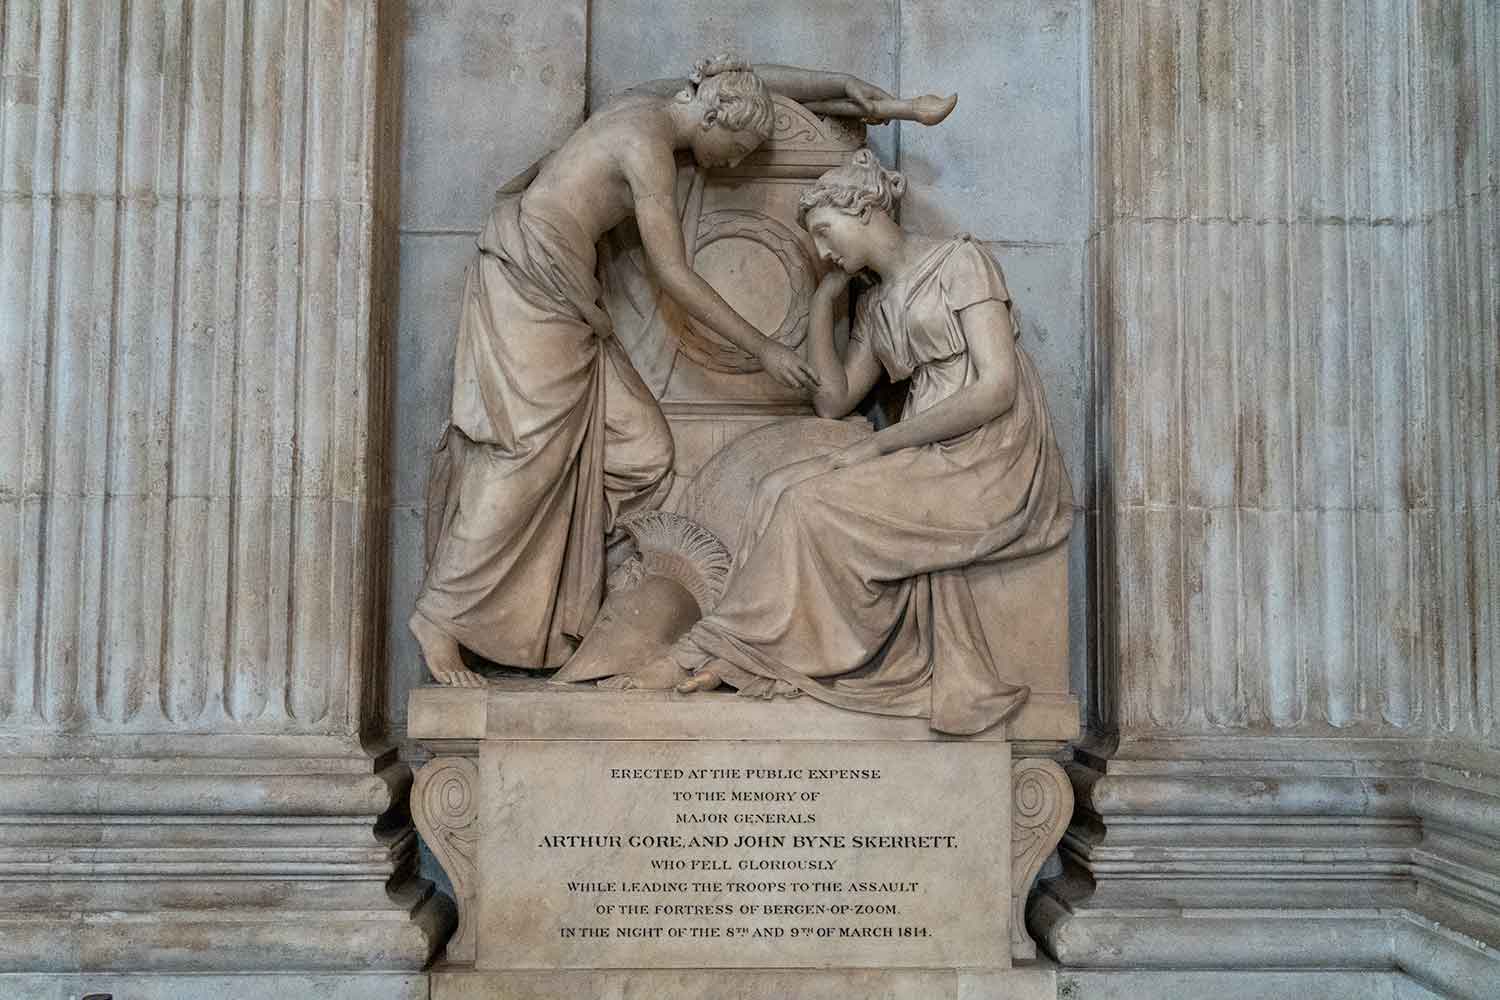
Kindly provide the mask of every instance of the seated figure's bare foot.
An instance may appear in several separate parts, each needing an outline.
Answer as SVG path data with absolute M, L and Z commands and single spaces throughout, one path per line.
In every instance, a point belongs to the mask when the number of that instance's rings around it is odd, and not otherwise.
M 424 659 L 433 678 L 440 684 L 467 687 L 484 687 L 485 679 L 468 668 L 463 662 L 459 643 L 418 611 L 409 618 L 408 626 L 420 645 Z
M 712 690 L 722 685 L 723 681 L 719 674 L 712 668 L 704 667 L 695 672 L 686 680 L 676 686 L 676 692 L 683 694 L 690 694 L 695 692 Z
M 670 655 L 662 654 L 640 668 L 598 681 L 598 687 L 613 690 L 671 690 L 691 676 Z

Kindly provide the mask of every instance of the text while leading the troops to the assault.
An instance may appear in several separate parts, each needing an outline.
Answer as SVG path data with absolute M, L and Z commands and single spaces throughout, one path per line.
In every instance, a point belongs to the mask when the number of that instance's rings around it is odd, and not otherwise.
M 615 861 L 594 876 L 563 880 L 557 889 L 570 900 L 555 931 L 562 938 L 782 939 L 921 938 L 933 933 L 924 921 L 928 893 L 961 874 L 950 855 L 961 847 L 959 835 L 939 828 L 924 833 L 891 833 L 869 824 L 847 829 L 845 802 L 877 794 L 883 773 L 878 767 L 706 768 L 607 768 L 608 782 L 629 784 L 632 794 L 659 803 L 654 819 L 640 830 L 556 831 L 541 835 L 537 850 L 582 853 L 607 851 Z

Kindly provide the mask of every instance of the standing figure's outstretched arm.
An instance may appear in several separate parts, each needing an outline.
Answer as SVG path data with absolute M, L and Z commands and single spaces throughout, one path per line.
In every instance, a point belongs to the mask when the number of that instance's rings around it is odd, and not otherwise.
M 895 97 L 879 87 L 846 73 L 819 71 L 777 64 L 749 64 L 725 57 L 698 62 L 692 78 L 695 82 L 717 73 L 737 69 L 752 69 L 770 89 L 803 104 L 816 113 L 839 116 L 859 117 L 873 123 L 884 123 L 893 120 L 910 120 L 933 126 L 944 120 L 957 104 L 957 94 L 946 97 L 927 95 L 908 100 Z
M 674 197 L 676 170 L 673 158 L 644 145 L 626 152 L 623 162 L 625 176 L 631 188 L 636 220 L 646 257 L 663 290 L 691 316 L 704 323 L 745 352 L 759 359 L 767 372 L 781 384 L 809 392 L 816 391 L 819 381 L 813 369 L 787 347 L 766 337 L 728 304 L 688 263 Z

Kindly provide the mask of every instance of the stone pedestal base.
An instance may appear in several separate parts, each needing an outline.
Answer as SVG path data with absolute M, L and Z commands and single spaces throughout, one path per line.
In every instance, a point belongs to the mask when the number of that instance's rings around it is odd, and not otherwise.
M 1090 972 L 1087 982 L 1139 983 L 1140 990 L 1099 995 L 1285 996 L 1293 992 L 1224 992 L 1212 982 L 1249 982 L 1278 969 L 1309 985 L 1295 992 L 1330 997 L 1359 996 L 1357 985 L 1395 974 L 1443 997 L 1490 1000 L 1500 980 L 1500 798 L 1494 755 L 1465 748 L 1382 740 L 1274 740 L 1258 737 L 1125 743 L 1109 761 L 1084 753 L 1069 770 L 1081 804 L 1061 851 L 1067 870 L 1033 898 L 1028 921 L 1051 957 L 1071 972 Z M 1193 992 L 1167 992 L 1164 983 L 1191 983 Z
M 452 907 L 415 873 L 415 835 L 400 807 L 411 773 L 391 755 L 373 759 L 351 750 L 314 758 L 252 753 L 269 748 L 245 745 L 245 756 L 204 757 L 181 752 L 156 756 L 75 758 L 5 757 L 0 766 L 0 973 L 167 973 L 420 970 L 453 925 Z
M 651 970 L 606 970 L 547 972 L 480 972 L 439 966 L 431 975 L 431 1000 L 577 1000 L 583 998 L 649 997 L 653 1000 L 741 1000 L 782 997 L 800 1000 L 846 1000 L 876 996 L 885 1000 L 1057 1000 L 1056 972 L 1047 964 L 1006 969 L 956 971 L 839 969 L 806 970 L 739 970 L 717 969 Z
M 1031 883 L 1062 834 L 1072 810 L 1072 786 L 1051 757 L 1077 729 L 1070 699 L 1040 700 L 1012 724 L 966 740 L 939 736 L 923 721 L 847 713 L 808 699 L 762 703 L 725 693 L 611 692 L 515 678 L 476 691 L 425 687 L 411 695 L 409 733 L 438 754 L 417 773 L 412 799 L 414 820 L 455 887 L 460 921 L 433 996 L 608 996 L 641 983 L 646 995 L 824 995 L 850 995 L 848 983 L 868 979 L 875 994 L 897 996 L 990 995 L 967 987 L 1036 955 L 1020 919 Z M 1016 989 L 1043 988 L 1032 970 L 1018 974 Z M 798 989 L 783 990 L 777 976 L 795 977 Z M 1031 740 L 1008 739 L 1023 726 Z

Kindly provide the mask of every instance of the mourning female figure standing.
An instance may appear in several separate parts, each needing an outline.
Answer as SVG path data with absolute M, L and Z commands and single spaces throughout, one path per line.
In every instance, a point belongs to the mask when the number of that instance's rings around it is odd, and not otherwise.
M 905 181 L 862 149 L 849 165 L 827 172 L 801 199 L 800 217 L 831 270 L 816 292 L 811 316 L 810 355 L 820 383 L 813 400 L 819 417 L 840 418 L 851 412 L 884 372 L 911 384 L 900 421 L 839 451 L 772 471 L 762 478 L 738 543 L 735 569 L 718 606 L 673 647 L 669 656 L 683 692 L 729 684 L 750 695 L 805 694 L 850 710 L 929 718 L 934 730 L 973 734 L 1004 720 L 1024 702 L 1029 689 L 1006 682 L 1007 664 L 993 661 L 964 570 L 972 564 L 1030 556 L 1062 543 L 1071 527 L 1071 494 L 1035 367 L 1017 343 L 1010 296 L 1000 269 L 984 248 L 967 235 L 932 241 L 903 232 L 891 215 Z M 840 357 L 831 334 L 834 304 L 853 274 L 869 270 L 880 280 L 860 301 L 846 351 Z

